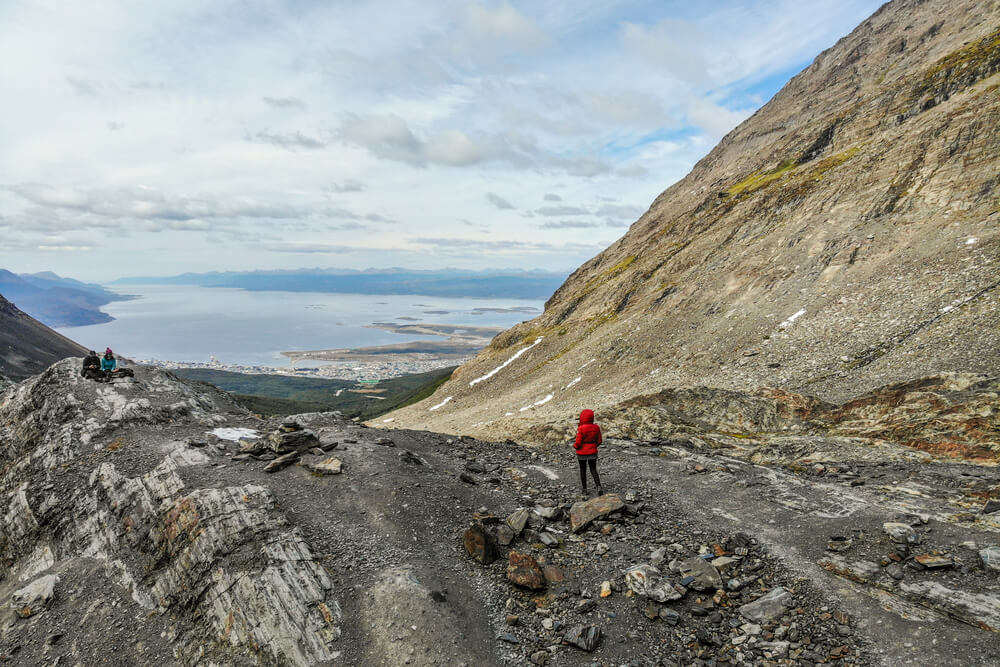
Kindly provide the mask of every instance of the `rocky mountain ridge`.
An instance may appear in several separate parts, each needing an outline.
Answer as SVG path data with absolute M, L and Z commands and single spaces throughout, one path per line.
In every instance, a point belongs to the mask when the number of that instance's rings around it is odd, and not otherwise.
M 734 130 L 681 181 L 667 189 L 619 241 L 575 271 L 547 303 L 544 315 L 506 331 L 426 401 L 394 414 L 392 425 L 496 437 L 522 437 L 585 406 L 604 412 L 633 398 L 675 388 L 703 386 L 748 392 L 766 386 L 841 403 L 883 386 L 949 372 L 995 376 L 1000 365 L 1000 205 L 1000 4 L 971 1 L 893 0 L 818 58 L 753 116 Z

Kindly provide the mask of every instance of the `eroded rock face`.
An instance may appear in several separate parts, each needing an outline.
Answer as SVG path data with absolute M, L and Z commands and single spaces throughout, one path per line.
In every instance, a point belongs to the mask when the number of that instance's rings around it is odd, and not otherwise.
M 171 437 L 172 432 L 191 434 L 244 417 L 224 394 L 196 390 L 161 371 L 140 369 L 132 383 L 103 385 L 80 378 L 72 358 L 0 395 L 0 438 L 4 471 L 0 478 L 0 558 L 16 578 L 43 574 L 12 594 L 14 602 L 30 617 L 51 598 L 57 575 L 41 573 L 66 570 L 63 565 L 81 559 L 102 564 L 91 578 L 76 585 L 98 605 L 109 587 L 125 591 L 142 614 L 163 618 L 170 625 L 171 653 L 178 662 L 196 662 L 203 656 L 235 664 L 248 661 L 305 666 L 336 658 L 342 616 L 330 578 L 299 533 L 288 525 L 269 490 L 256 484 L 192 488 L 181 479 L 186 469 L 207 463 L 205 448 L 189 448 L 184 437 Z

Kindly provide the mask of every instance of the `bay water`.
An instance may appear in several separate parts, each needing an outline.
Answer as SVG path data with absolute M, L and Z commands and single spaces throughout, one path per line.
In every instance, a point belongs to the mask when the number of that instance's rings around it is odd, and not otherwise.
M 106 324 L 58 328 L 59 332 L 89 348 L 102 352 L 107 347 L 128 358 L 186 362 L 209 362 L 213 355 L 220 363 L 250 366 L 288 366 L 290 362 L 281 351 L 369 347 L 416 340 L 445 340 L 435 336 L 399 334 L 369 326 L 377 321 L 404 324 L 431 323 L 505 328 L 540 314 L 544 303 L 537 300 L 429 297 L 417 295 L 370 295 L 259 291 L 179 285 L 130 285 L 124 289 L 118 286 L 108 288 L 137 296 L 132 300 L 112 302 L 101 309 L 117 319 Z

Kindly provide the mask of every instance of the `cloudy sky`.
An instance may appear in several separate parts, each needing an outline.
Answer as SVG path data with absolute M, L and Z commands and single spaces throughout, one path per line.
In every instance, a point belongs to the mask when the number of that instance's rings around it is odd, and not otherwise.
M 532 268 L 571 270 L 622 235 L 653 199 L 815 57 L 879 7 L 878 0 L 712 0 L 593 0 L 514 2 L 355 0 L 90 0 L 2 0 L 0 12 L 0 267 L 20 272 L 47 270 L 92 280 L 196 271 L 287 267 Z

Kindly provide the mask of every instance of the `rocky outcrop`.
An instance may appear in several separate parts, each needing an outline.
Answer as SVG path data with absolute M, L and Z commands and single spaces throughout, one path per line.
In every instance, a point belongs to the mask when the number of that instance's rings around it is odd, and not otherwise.
M 184 481 L 185 469 L 208 464 L 209 454 L 191 447 L 180 434 L 210 430 L 239 416 L 240 410 L 224 395 L 193 388 L 160 371 L 142 370 L 137 376 L 102 385 L 79 377 L 77 359 L 68 359 L 0 395 L 0 449 L 4 471 L 0 478 L 0 559 L 7 565 L 0 592 L 34 582 L 12 593 L 23 617 L 7 626 L 4 636 L 23 638 L 39 631 L 29 617 L 35 617 L 42 599 L 47 605 L 60 573 L 86 571 L 88 576 L 73 575 L 74 596 L 95 605 L 114 602 L 107 589 L 120 589 L 129 601 L 123 613 L 149 617 L 171 640 L 157 658 L 186 663 L 204 662 L 309 665 L 336 658 L 342 616 L 330 578 L 298 531 L 288 525 L 267 488 L 254 484 L 194 488 Z M 141 653 L 141 640 L 124 662 L 146 662 L 154 657 Z
M 731 408 L 767 410 L 768 401 L 753 390 L 765 385 L 839 404 L 881 387 L 951 371 L 993 376 L 1000 362 L 1000 189 L 996 174 L 1000 143 L 1000 74 L 1000 7 L 971 0 L 893 0 L 788 83 L 770 102 L 727 136 L 686 177 L 663 192 L 620 240 L 578 269 L 548 301 L 543 315 L 499 335 L 476 359 L 458 369 L 431 399 L 394 413 L 394 425 L 501 438 L 527 432 L 525 423 L 546 422 L 587 407 L 603 412 L 639 397 L 703 385 L 740 392 L 748 404 Z

